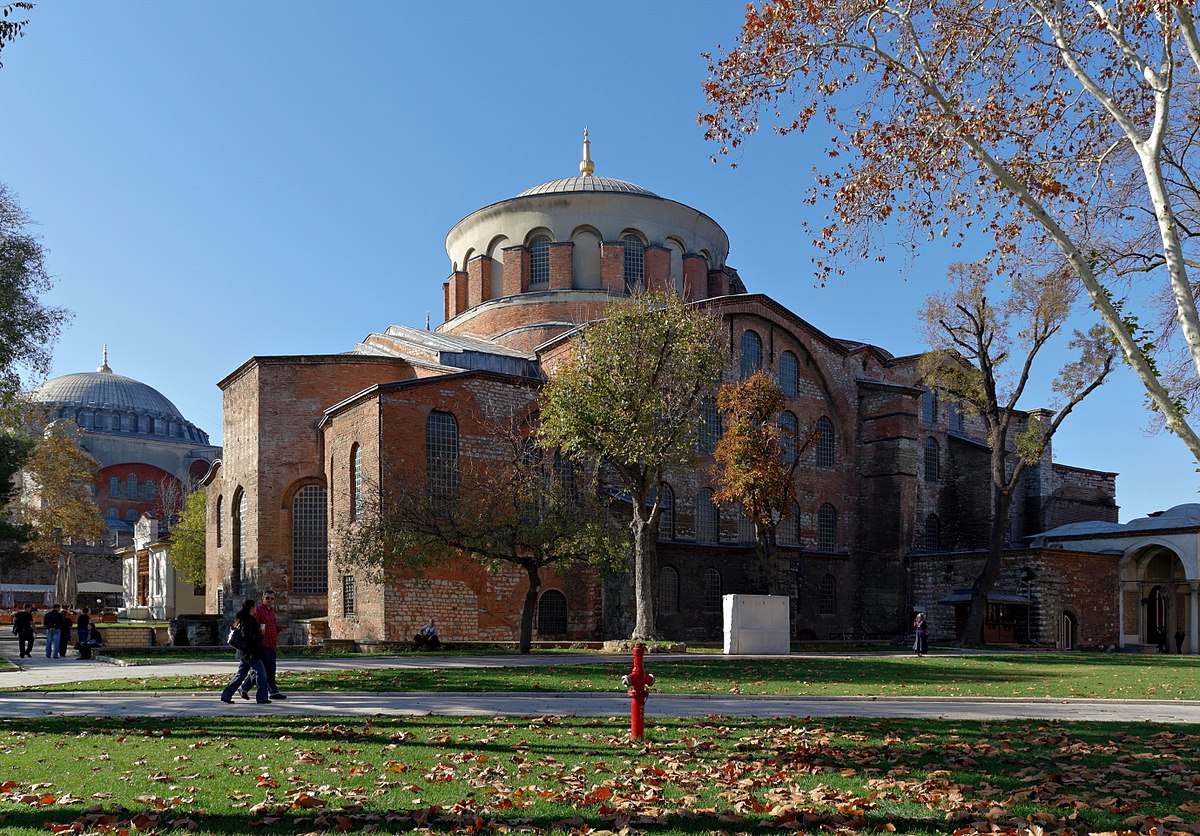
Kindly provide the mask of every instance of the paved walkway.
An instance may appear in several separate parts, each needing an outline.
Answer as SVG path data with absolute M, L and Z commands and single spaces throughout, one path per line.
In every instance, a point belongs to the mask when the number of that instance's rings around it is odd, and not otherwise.
M 229 716 L 252 715 L 331 716 L 417 715 L 480 716 L 484 715 L 621 717 L 629 713 L 629 700 L 615 686 L 613 694 L 581 693 L 456 693 L 294 692 L 287 700 L 261 705 L 236 699 L 232 705 L 219 702 L 217 687 L 208 692 L 94 692 L 87 689 L 88 680 L 126 677 L 211 675 L 223 677 L 233 674 L 233 660 L 178 662 L 139 666 L 119 666 L 99 661 L 49 660 L 39 655 L 21 661 L 21 670 L 0 670 L 0 687 L 38 688 L 50 684 L 80 682 L 79 692 L 0 691 L 0 717 L 25 718 L 53 715 L 88 716 Z M 826 717 L 831 716 L 944 718 L 951 719 L 1057 719 L 1077 721 L 1200 723 L 1200 702 L 1034 699 L 803 697 L 653 694 L 647 702 L 648 716 Z M 597 655 L 556 655 L 542 656 L 467 657 L 461 656 L 370 657 L 351 659 L 288 659 L 284 665 L 288 671 L 314 670 L 497 667 L 596 663 Z M 623 672 L 628 660 L 613 656 L 614 673 Z M 697 657 L 655 654 L 654 661 Z M 13 656 L 7 643 L 0 643 L 0 655 Z

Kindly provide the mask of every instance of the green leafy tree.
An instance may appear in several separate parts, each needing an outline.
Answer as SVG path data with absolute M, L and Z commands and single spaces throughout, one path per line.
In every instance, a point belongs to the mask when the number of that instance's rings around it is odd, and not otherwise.
M 785 405 L 784 395 L 776 383 L 760 370 L 745 380 L 723 384 L 718 393 L 717 405 L 726 428 L 714 451 L 714 458 L 720 466 L 719 487 L 714 498 L 721 503 L 738 503 L 755 526 L 755 549 L 761 574 L 766 579 L 768 594 L 777 595 L 782 593 L 782 580 L 775 561 L 777 526 L 790 515 L 796 492 L 794 478 L 801 454 L 815 437 L 813 432 L 802 438 L 796 433 L 780 426 L 778 419 Z
M 1069 318 L 1076 292 L 1071 282 L 1055 276 L 1044 281 L 1018 280 L 992 297 L 998 281 L 984 264 L 952 264 L 948 277 L 952 289 L 929 297 L 922 314 L 926 337 L 932 350 L 921 357 L 921 369 L 926 385 L 958 405 L 965 415 L 983 419 L 990 451 L 991 523 L 986 560 L 973 585 L 970 608 L 962 639 L 971 646 L 981 640 L 987 597 L 999 575 L 1014 497 L 1029 466 L 1039 462 L 1063 422 L 1079 404 L 1109 377 L 1117 351 L 1105 329 L 1098 325 L 1086 332 L 1076 331 L 1069 344 L 1075 358 L 1060 368 L 1052 386 L 1058 400 L 1056 409 L 1026 413 L 1017 408 L 1041 352 L 1063 328 Z
M 1187 408 L 1200 402 L 1200 313 L 1197 309 L 1195 272 L 1200 265 L 1200 188 L 1196 178 L 1197 125 L 1200 121 L 1200 39 L 1197 0 L 1017 0 L 1002 3 L 932 0 L 896 4 L 872 0 L 768 0 L 749 6 L 737 45 L 711 61 L 706 91 L 711 107 L 700 119 L 725 154 L 767 122 L 779 133 L 808 130 L 822 116 L 833 133 L 825 163 L 817 163 L 810 201 L 830 203 L 832 212 L 815 234 L 819 275 L 840 274 L 844 258 L 879 257 L 879 243 L 907 229 L 914 254 L 927 239 L 981 234 L 991 239 L 992 269 L 1003 275 L 1036 275 L 1052 255 L 1078 280 L 1165 423 L 1200 461 L 1200 435 L 1187 419 Z M 1171 329 L 1162 335 L 1146 331 L 1155 305 L 1131 301 L 1153 297 L 1165 304 Z
M 531 421 L 517 421 L 490 434 L 497 440 L 486 456 L 458 458 L 458 486 L 453 497 L 429 495 L 423 471 L 393 473 L 382 496 L 376 486 L 367 487 L 359 519 L 342 526 L 334 538 L 333 555 L 339 566 L 364 568 L 379 580 L 396 567 L 418 572 L 453 555 L 465 555 L 492 572 L 513 566 L 525 572 L 527 583 L 520 615 L 519 652 L 531 652 L 534 620 L 545 568 L 564 571 L 575 565 L 590 564 L 602 569 L 613 564 L 628 549 L 621 530 L 612 525 L 596 492 L 584 490 L 570 460 L 538 446 Z
M 702 400 L 715 389 L 723 364 L 724 352 L 719 326 L 714 317 L 667 294 L 644 294 L 610 307 L 608 318 L 586 326 L 575 338 L 570 359 L 543 390 L 541 414 L 543 442 L 572 456 L 586 457 L 612 474 L 630 499 L 633 548 L 635 623 L 632 638 L 652 639 L 656 632 L 654 598 L 657 573 L 656 539 L 663 474 L 669 468 L 696 462 Z
M 188 583 L 198 586 L 205 583 L 206 553 L 206 541 L 205 488 L 199 488 L 186 495 L 176 523 L 170 532 L 171 543 L 170 550 L 170 559 L 177 573 Z
M 26 435 L 14 432 L 0 431 L 0 562 L 8 563 L 20 554 L 21 547 L 30 537 L 32 533 L 29 525 L 11 518 L 7 510 L 15 497 L 17 489 L 17 475 L 28 459 L 34 446 L 33 440 Z

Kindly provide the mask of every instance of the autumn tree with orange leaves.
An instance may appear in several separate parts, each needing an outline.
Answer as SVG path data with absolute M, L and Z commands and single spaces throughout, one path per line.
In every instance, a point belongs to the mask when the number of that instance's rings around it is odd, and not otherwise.
M 710 108 L 699 116 L 708 136 L 725 155 L 766 123 L 780 134 L 813 130 L 819 116 L 832 128 L 828 165 L 818 165 L 810 201 L 833 206 L 828 222 L 812 230 L 821 280 L 842 272 L 846 258 L 877 257 L 881 231 L 905 228 L 914 254 L 926 240 L 986 233 L 992 241 L 988 266 L 999 275 L 1077 277 L 1163 421 L 1200 461 L 1200 438 L 1187 415 L 1200 399 L 1200 324 L 1194 276 L 1200 264 L 1200 196 L 1193 153 L 1200 138 L 1200 42 L 1197 0 L 926 0 L 894 5 L 874 0 L 771 0 L 749 7 L 737 46 L 713 58 L 705 87 Z M 1164 310 L 1168 315 L 1161 331 L 1152 326 Z
M 725 429 L 714 451 L 714 457 L 719 467 L 719 488 L 713 496 L 719 502 L 740 505 L 755 527 L 755 549 L 760 572 L 766 581 L 768 594 L 777 595 L 783 593 L 782 580 L 775 560 L 777 527 L 792 511 L 793 500 L 796 494 L 794 475 L 802 453 L 812 439 L 811 434 L 803 438 L 781 426 L 778 419 L 785 406 L 785 398 L 779 386 L 763 372 L 757 372 L 745 380 L 724 384 L 718 391 L 717 406 L 723 418 Z

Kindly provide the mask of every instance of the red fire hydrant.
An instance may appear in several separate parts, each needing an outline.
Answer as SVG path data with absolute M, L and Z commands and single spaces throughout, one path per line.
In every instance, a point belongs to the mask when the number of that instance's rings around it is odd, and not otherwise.
M 632 672 L 622 677 L 622 685 L 627 688 L 627 693 L 631 700 L 631 724 L 630 731 L 632 739 L 642 739 L 644 731 L 644 715 L 645 703 L 654 679 L 653 675 L 645 671 L 643 663 L 645 651 L 645 646 L 639 642 L 634 645 L 633 652 L 634 656 Z

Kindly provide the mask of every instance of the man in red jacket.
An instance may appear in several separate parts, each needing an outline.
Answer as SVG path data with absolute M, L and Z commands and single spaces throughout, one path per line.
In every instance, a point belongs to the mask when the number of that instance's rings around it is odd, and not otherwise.
M 271 700 L 287 699 L 279 690 L 276 680 L 278 631 L 276 615 L 273 605 L 276 596 L 272 588 L 263 591 L 262 599 L 255 609 L 254 615 L 260 626 L 262 637 L 262 650 L 261 657 L 267 676 L 267 683 Z M 249 689 L 255 685 L 256 674 L 252 671 L 244 683 L 240 693 L 243 699 L 249 700 Z

